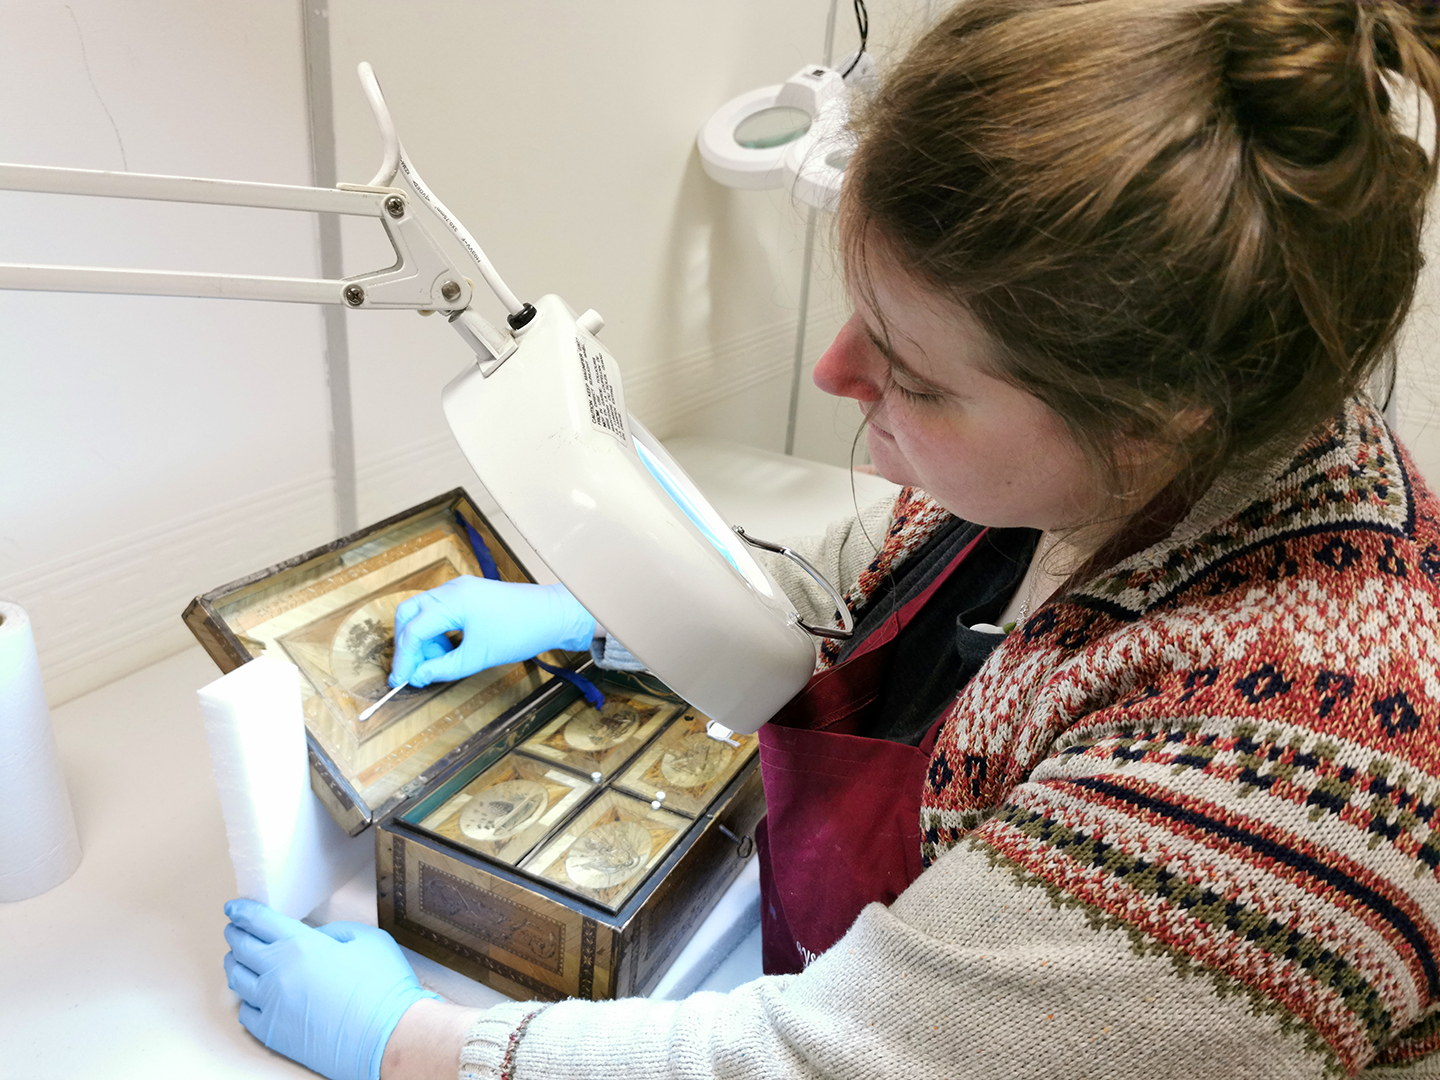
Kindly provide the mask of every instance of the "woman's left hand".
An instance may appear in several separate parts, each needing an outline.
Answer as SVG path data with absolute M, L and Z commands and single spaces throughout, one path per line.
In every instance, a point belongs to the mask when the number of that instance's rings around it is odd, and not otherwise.
M 264 1045 L 334 1080 L 377 1080 L 386 1044 L 400 1019 L 416 1001 L 439 996 L 422 989 L 398 945 L 385 931 L 361 923 L 337 922 L 316 929 L 252 900 L 238 899 L 225 904 L 230 921 L 223 932 L 231 950 L 224 959 L 228 985 L 242 998 L 238 1019 Z

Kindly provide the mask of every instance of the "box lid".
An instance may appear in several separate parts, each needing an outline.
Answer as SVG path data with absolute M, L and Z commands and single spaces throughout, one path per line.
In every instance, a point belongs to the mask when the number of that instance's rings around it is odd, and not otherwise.
M 489 741 L 521 704 L 542 691 L 552 676 L 533 661 L 493 668 L 460 681 L 404 690 L 363 722 L 359 714 L 385 694 L 393 649 L 393 611 L 402 600 L 461 575 L 483 573 L 468 530 L 475 529 L 504 581 L 531 581 L 532 577 L 465 492 L 457 489 L 356 533 L 200 596 L 185 611 L 185 621 L 224 672 L 260 655 L 274 655 L 293 662 L 301 671 L 302 699 L 315 791 L 349 834 L 357 834 L 461 754 L 473 740 Z M 574 655 L 556 651 L 539 658 L 559 667 L 573 662 Z

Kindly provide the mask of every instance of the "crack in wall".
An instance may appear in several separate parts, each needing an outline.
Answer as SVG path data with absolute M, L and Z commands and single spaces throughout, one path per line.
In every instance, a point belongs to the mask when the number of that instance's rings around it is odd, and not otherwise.
M 70 5 L 63 6 L 75 27 L 80 47 L 82 62 L 90 85 L 112 128 L 119 148 L 122 161 L 122 169 L 128 172 L 128 160 L 121 136 L 116 122 L 99 90 L 92 73 L 83 35 L 79 22 Z

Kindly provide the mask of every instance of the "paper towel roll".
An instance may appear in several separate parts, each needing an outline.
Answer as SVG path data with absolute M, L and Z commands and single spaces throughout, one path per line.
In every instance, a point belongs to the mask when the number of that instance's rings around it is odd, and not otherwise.
M 223 811 L 239 895 L 260 901 L 287 915 L 300 919 L 312 911 L 363 866 L 373 853 L 373 839 L 367 835 L 351 838 L 341 830 L 311 791 L 298 670 L 287 661 L 260 656 L 198 691 Z
M 19 901 L 44 893 L 71 876 L 80 863 L 81 851 L 69 795 L 58 759 L 29 616 L 19 605 L 0 600 L 0 789 L 6 796 L 6 826 L 0 846 L 0 901 Z

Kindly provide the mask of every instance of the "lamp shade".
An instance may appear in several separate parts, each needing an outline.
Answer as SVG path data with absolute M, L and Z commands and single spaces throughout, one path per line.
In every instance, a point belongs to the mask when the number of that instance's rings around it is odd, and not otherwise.
M 536 304 L 536 315 L 519 336 L 518 349 L 497 366 L 469 368 L 446 386 L 442 405 L 455 437 L 480 480 L 529 545 L 606 630 L 685 700 L 735 732 L 752 733 L 803 687 L 814 671 L 815 645 L 783 591 L 663 447 L 627 413 L 617 362 L 559 296 L 547 295 Z

